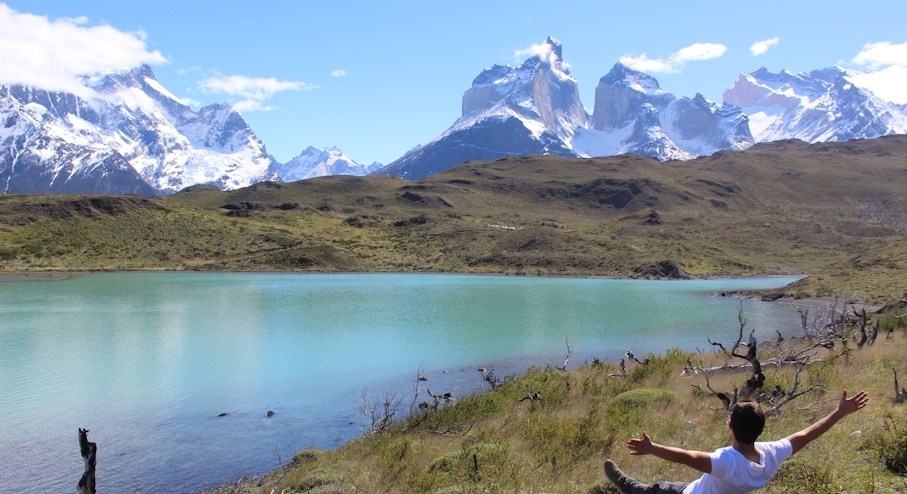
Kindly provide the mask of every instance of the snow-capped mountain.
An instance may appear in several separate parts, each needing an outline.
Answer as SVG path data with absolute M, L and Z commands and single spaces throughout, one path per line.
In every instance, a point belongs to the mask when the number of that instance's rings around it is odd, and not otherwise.
M 382 164 L 374 162 L 370 165 L 362 165 L 354 161 L 342 153 L 338 147 L 329 147 L 322 151 L 310 146 L 299 155 L 286 163 L 276 165 L 275 169 L 280 179 L 285 182 L 291 182 L 311 178 L 332 175 L 348 175 L 363 176 L 382 168 Z
M 508 155 L 535 154 L 552 154 L 575 157 L 568 143 L 576 130 L 587 125 L 587 115 L 580 101 L 576 81 L 563 61 L 561 42 L 549 37 L 538 54 L 529 58 L 517 67 L 496 65 L 480 73 L 462 98 L 462 115 L 453 126 L 429 143 L 418 147 L 376 173 L 392 174 L 409 179 L 418 179 L 470 160 L 488 160 Z
M 94 90 L 96 96 L 86 100 L 70 94 L 54 93 L 23 86 L 0 86 L 0 121 L 5 122 L 0 134 L 0 187 L 7 192 L 74 192 L 168 194 L 194 184 L 212 184 L 222 189 L 243 187 L 264 180 L 278 180 L 273 160 L 244 119 L 228 105 L 212 105 L 195 112 L 179 101 L 156 80 L 150 67 L 146 65 L 128 71 L 83 78 L 83 83 Z
M 451 128 L 429 143 L 418 147 L 376 173 L 391 174 L 410 179 L 417 179 L 470 160 L 488 160 L 512 154 L 553 154 L 571 157 L 593 157 L 631 153 L 655 157 L 660 160 L 689 159 L 727 149 L 742 150 L 754 144 L 746 118 L 740 109 L 729 104 L 715 104 L 698 94 L 693 98 L 677 98 L 660 88 L 656 79 L 618 63 L 598 84 L 592 117 L 587 116 L 578 96 L 577 82 L 563 61 L 561 43 L 549 37 L 541 53 L 528 59 L 518 67 L 496 65 L 480 74 L 463 96 L 461 117 Z
M 892 134 L 907 134 L 907 113 L 904 106 L 889 103 L 875 96 L 871 91 L 858 87 L 849 79 L 857 73 L 836 66 L 807 73 L 794 74 L 785 70 L 775 75 L 762 68 L 752 73 L 742 73 L 732 87 L 724 92 L 724 101 L 741 107 L 749 118 L 751 131 L 757 142 L 796 138 L 810 143 L 871 138 Z
M 579 129 L 570 143 L 573 150 L 580 156 L 606 156 L 627 153 L 650 156 L 663 161 L 677 159 L 685 160 L 727 149 L 743 150 L 755 143 L 750 134 L 746 116 L 738 108 L 728 104 L 717 104 L 709 101 L 699 94 L 692 98 L 677 98 L 661 88 L 655 78 L 617 63 L 607 75 L 601 78 L 595 92 L 596 99 L 589 129 Z

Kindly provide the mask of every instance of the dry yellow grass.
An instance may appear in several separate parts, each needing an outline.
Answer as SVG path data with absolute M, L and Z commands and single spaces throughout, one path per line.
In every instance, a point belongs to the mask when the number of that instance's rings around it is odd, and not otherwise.
M 730 444 L 722 403 L 715 397 L 704 395 L 705 383 L 702 375 L 680 375 L 687 358 L 706 367 L 725 363 L 721 354 L 688 355 L 673 349 L 662 356 L 649 355 L 650 365 L 635 367 L 626 379 L 612 376 L 618 372 L 616 365 L 586 366 L 570 372 L 533 369 L 496 390 L 463 398 L 457 403 L 426 414 L 418 413 L 383 433 L 353 440 L 334 451 L 301 451 L 291 469 L 273 473 L 262 487 L 248 492 L 283 492 L 567 493 L 614 492 L 603 478 L 602 463 L 612 457 L 626 472 L 642 480 L 691 480 L 698 476 L 693 470 L 652 457 L 630 457 L 624 442 L 646 431 L 658 443 L 708 451 Z M 787 462 L 776 480 L 759 493 L 905 492 L 905 479 L 886 469 L 879 452 L 881 445 L 893 446 L 898 438 L 886 431 L 886 422 L 907 429 L 907 404 L 893 404 L 892 367 L 907 375 L 907 337 L 899 330 L 892 339 L 881 339 L 872 346 L 845 355 L 839 342 L 836 351 L 823 350 L 814 357 L 825 361 L 809 366 L 801 375 L 802 386 L 824 383 L 828 390 L 806 394 L 782 407 L 780 414 L 769 418 L 762 440 L 781 438 L 800 430 L 834 409 L 842 389 L 867 391 L 872 399 L 865 409 L 840 421 L 832 430 Z M 766 387 L 792 388 L 795 371 L 794 367 L 765 367 Z M 745 381 L 746 371 L 713 373 L 712 387 L 728 392 Z M 520 402 L 519 398 L 533 390 L 541 390 L 542 400 Z M 615 397 L 633 389 L 636 396 L 630 400 Z M 762 350 L 763 361 L 777 350 Z

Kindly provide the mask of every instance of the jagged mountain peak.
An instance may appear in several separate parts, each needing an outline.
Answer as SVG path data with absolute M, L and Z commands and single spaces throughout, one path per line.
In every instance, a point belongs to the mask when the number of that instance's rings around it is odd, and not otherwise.
M 652 95 L 659 94 L 669 94 L 661 88 L 658 82 L 654 77 L 639 71 L 630 68 L 618 61 L 612 68 L 609 73 L 600 79 L 599 85 L 619 85 L 643 93 Z
M 333 146 L 326 147 L 323 151 L 312 146 L 308 146 L 301 154 L 286 163 L 275 165 L 275 170 L 282 181 L 289 182 L 330 175 L 345 175 L 364 176 L 383 167 L 380 163 L 375 162 L 367 166 L 359 164 L 345 155 L 339 147 Z
M 97 95 L 85 101 L 71 94 L 39 91 L 23 86 L 13 86 L 0 95 L 0 117 L 15 118 L 28 115 L 28 109 L 38 107 L 46 109 L 44 117 L 0 135 L 0 176 L 7 172 L 7 182 L 27 181 L 31 191 L 22 187 L 21 192 L 49 192 L 61 190 L 53 182 L 33 179 L 47 176 L 66 181 L 68 177 L 98 177 L 99 183 L 110 183 L 106 176 L 118 176 L 119 183 L 109 191 L 139 188 L 122 180 L 143 180 L 146 190 L 167 194 L 195 184 L 206 183 L 225 189 L 244 187 L 261 180 L 276 180 L 277 176 L 272 167 L 273 161 L 246 121 L 227 104 L 208 105 L 196 113 L 183 104 L 158 82 L 150 66 L 144 66 L 85 77 L 81 81 Z M 22 166 L 20 156 L 34 156 L 28 169 Z M 123 163 L 132 169 L 133 177 L 123 173 Z M 99 164 L 108 167 L 101 171 Z
M 902 109 L 875 96 L 872 92 L 853 83 L 852 78 L 860 73 L 836 66 L 795 74 L 785 71 L 774 74 L 763 68 L 751 73 L 742 73 L 735 83 L 723 95 L 724 101 L 741 107 L 749 119 L 751 129 L 756 142 L 763 142 L 795 138 L 809 142 L 825 142 L 878 137 L 884 135 L 907 132 L 907 118 Z
M 118 71 L 108 71 L 91 75 L 82 76 L 82 83 L 100 93 L 113 93 L 121 90 L 125 88 L 142 88 L 148 80 L 158 82 L 152 68 L 145 63 L 140 66 Z
M 549 36 L 545 42 L 530 48 L 531 55 L 517 67 L 496 65 L 481 72 L 465 92 L 462 99 L 462 116 L 446 131 L 430 142 L 413 150 L 384 168 L 379 173 L 417 179 L 469 160 L 481 160 L 516 154 L 556 154 L 564 156 L 576 156 L 567 143 L 577 130 L 586 126 L 588 117 L 580 101 L 576 79 L 568 72 L 568 65 L 562 60 L 562 44 L 557 40 Z
M 595 104 L 591 120 L 591 128 L 598 131 L 611 131 L 624 128 L 639 118 L 638 111 L 643 104 L 651 104 L 658 109 L 662 109 L 675 98 L 669 93 L 660 88 L 658 82 L 654 77 L 630 68 L 619 62 L 614 65 L 607 75 L 601 78 L 595 92 Z
M 549 68 L 553 68 L 569 75 L 568 65 L 563 61 L 562 54 L 562 45 L 560 41 L 550 36 L 549 36 L 541 46 L 540 52 L 532 56 L 523 62 L 519 67 L 521 69 L 531 68 L 537 66 L 543 66 Z

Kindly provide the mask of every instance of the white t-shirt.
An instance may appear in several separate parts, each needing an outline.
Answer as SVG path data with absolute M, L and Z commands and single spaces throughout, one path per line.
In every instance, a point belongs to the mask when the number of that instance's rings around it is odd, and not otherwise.
M 769 482 L 780 465 L 793 454 L 792 444 L 786 439 L 772 442 L 755 442 L 755 448 L 760 454 L 760 460 L 758 464 L 749 460 L 732 447 L 721 448 L 710 454 L 711 464 L 711 474 L 706 474 L 690 484 L 683 490 L 683 494 L 743 494 L 762 487 Z

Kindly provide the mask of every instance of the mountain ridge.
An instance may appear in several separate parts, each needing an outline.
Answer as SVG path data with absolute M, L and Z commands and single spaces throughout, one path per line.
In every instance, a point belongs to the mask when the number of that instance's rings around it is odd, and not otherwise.
M 598 81 L 592 113 L 588 115 L 579 98 L 578 83 L 564 60 L 562 44 L 551 36 L 518 66 L 495 65 L 480 72 L 461 98 L 461 116 L 447 130 L 384 167 L 358 164 L 334 147 L 319 151 L 311 147 L 283 165 L 273 158 L 242 116 L 226 104 L 213 104 L 194 111 L 160 84 L 147 64 L 129 70 L 83 77 L 82 82 L 98 96 L 88 99 L 16 85 L 0 86 L 0 191 L 5 193 L 72 192 L 166 195 L 196 184 L 209 184 L 225 191 L 264 181 L 298 180 L 333 174 L 390 174 L 409 179 L 420 179 L 463 162 L 531 154 L 586 158 L 627 153 L 645 155 L 662 161 L 687 160 L 725 150 L 742 150 L 758 142 L 795 138 L 810 142 L 841 141 L 907 133 L 907 105 L 888 103 L 853 82 L 857 72 L 833 67 L 795 74 L 784 70 L 775 75 L 764 68 L 740 75 L 717 104 L 699 95 L 678 98 L 661 88 L 656 78 L 618 62 Z

